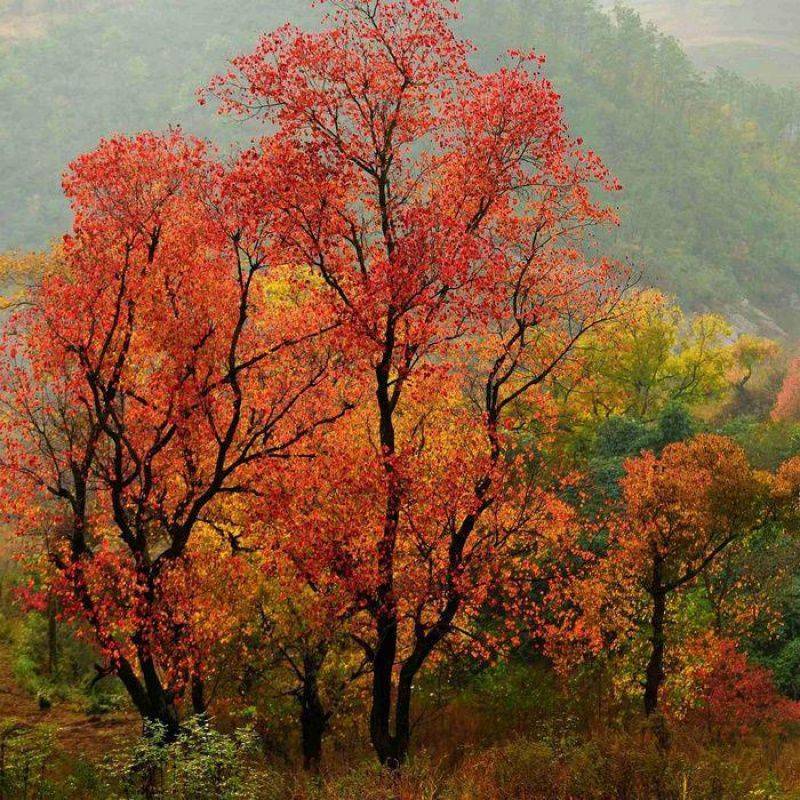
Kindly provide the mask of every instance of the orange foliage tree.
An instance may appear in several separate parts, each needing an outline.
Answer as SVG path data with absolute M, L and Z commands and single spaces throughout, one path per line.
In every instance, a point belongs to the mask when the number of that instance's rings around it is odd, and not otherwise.
M 111 139 L 73 163 L 64 184 L 74 212 L 74 228 L 63 244 L 63 269 L 50 276 L 6 328 L 1 379 L 3 511 L 19 534 L 44 534 L 53 585 L 67 613 L 85 623 L 104 656 L 103 671 L 118 675 L 142 716 L 176 730 L 179 700 L 189 685 L 196 710 L 203 709 L 202 682 L 214 641 L 225 635 L 225 606 L 216 588 L 235 585 L 237 562 L 207 552 L 217 506 L 230 496 L 256 496 L 267 490 L 276 469 L 344 408 L 331 378 L 331 349 L 322 341 L 329 324 L 313 302 L 313 288 L 294 280 L 285 267 L 284 233 L 270 212 L 270 197 L 258 194 L 258 185 L 241 179 L 239 164 L 224 169 L 203 144 L 175 133 Z
M 507 64 L 492 74 L 477 74 L 468 64 L 470 45 L 453 35 L 454 3 L 438 0 L 345 0 L 333 3 L 324 31 L 312 34 L 287 25 L 262 38 L 253 52 L 238 58 L 209 87 L 224 112 L 259 117 L 273 129 L 248 156 L 253 181 L 265 185 L 293 240 L 292 260 L 325 283 L 327 308 L 342 323 L 337 332 L 351 369 L 362 380 L 364 412 L 355 466 L 341 465 L 334 503 L 324 514 L 336 543 L 345 531 L 354 544 L 322 548 L 324 570 L 340 574 L 371 621 L 358 635 L 372 668 L 370 736 L 381 763 L 399 763 L 406 757 L 411 727 L 411 700 L 417 674 L 445 638 L 459 629 L 459 616 L 488 596 L 488 575 L 501 573 L 510 527 L 521 530 L 509 510 L 522 465 L 511 434 L 524 404 L 529 419 L 543 403 L 540 388 L 574 357 L 584 334 L 612 315 L 623 280 L 614 264 L 585 254 L 586 229 L 616 221 L 614 214 L 596 196 L 617 186 L 597 156 L 569 137 L 558 95 L 541 72 L 542 57 L 510 52 Z M 352 506 L 350 516 L 338 513 L 336 502 Z
M 745 452 L 732 441 L 717 435 L 700 435 L 689 441 L 668 445 L 659 457 L 649 452 L 626 462 L 620 511 L 610 517 L 608 550 L 592 568 L 587 578 L 572 586 L 574 604 L 567 628 L 580 644 L 595 650 L 608 646 L 621 649 L 637 638 L 640 631 L 648 631 L 648 644 L 643 679 L 645 712 L 649 715 L 658 710 L 661 689 L 665 679 L 665 657 L 672 613 L 681 597 L 709 570 L 727 549 L 765 523 L 768 513 L 769 483 L 749 466 Z

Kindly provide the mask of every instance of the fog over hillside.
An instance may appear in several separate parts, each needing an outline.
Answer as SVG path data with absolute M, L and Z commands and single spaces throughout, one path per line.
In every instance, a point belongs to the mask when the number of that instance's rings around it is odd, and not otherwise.
M 634 8 L 663 31 L 676 36 L 699 66 L 704 69 L 725 68 L 749 78 L 764 80 L 778 86 L 800 84 L 800 4 L 795 0 L 623 0 L 600 0 L 600 5 L 608 10 L 618 5 Z M 76 14 L 99 13 L 116 8 L 136 8 L 135 0 L 0 0 L 0 41 L 8 42 L 41 37 Z M 272 0 L 260 9 L 265 19 L 274 15 L 295 18 L 303 17 L 305 4 L 297 0 Z M 168 4 L 179 7 L 186 14 L 197 14 L 191 3 L 178 1 Z M 224 14 L 224 2 L 216 6 Z
M 703 62 L 692 32 L 731 37 L 748 27 L 754 37 L 780 30 L 786 51 L 800 57 L 800 46 L 790 49 L 799 4 L 785 0 L 757 4 L 728 1 L 635 0 L 645 17 L 688 39 L 689 53 L 629 9 L 601 9 L 596 0 L 462 0 L 460 30 L 478 45 L 477 67 L 491 68 L 508 47 L 534 48 L 548 55 L 546 70 L 562 95 L 570 123 L 604 158 L 626 188 L 619 201 L 623 224 L 613 244 L 617 255 L 645 271 L 645 280 L 677 294 L 687 307 L 724 309 L 741 325 L 779 336 L 799 334 L 800 282 L 800 143 L 800 96 L 796 91 L 753 85 L 732 74 L 703 74 L 694 64 Z M 70 218 L 58 184 L 65 164 L 106 135 L 180 124 L 189 132 L 214 138 L 223 147 L 248 141 L 258 130 L 216 115 L 196 103 L 196 91 L 235 54 L 251 49 L 259 33 L 290 21 L 308 26 L 320 19 L 305 0 L 137 0 L 0 0 L 0 249 L 42 247 L 62 233 Z
M 678 37 L 697 64 L 706 70 L 720 67 L 731 70 L 750 78 L 760 79 L 775 85 L 800 85 L 800 3 L 795 0 L 629 0 L 626 4 L 634 7 L 663 30 Z M 615 0 L 607 0 L 606 6 L 615 6 Z

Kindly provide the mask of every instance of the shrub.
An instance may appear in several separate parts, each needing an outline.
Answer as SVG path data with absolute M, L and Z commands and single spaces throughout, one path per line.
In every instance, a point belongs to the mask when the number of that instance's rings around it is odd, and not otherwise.
M 767 668 L 752 663 L 733 641 L 709 636 L 704 639 L 705 663 L 697 675 L 697 692 L 699 700 L 695 713 L 707 726 L 710 730 L 723 737 L 732 738 L 750 733 L 759 729 L 777 733 L 784 729 L 790 724 L 800 721 L 800 703 L 781 696 L 777 689 L 773 675 Z
M 94 666 L 97 659 L 96 654 L 87 644 L 79 640 L 67 625 L 58 624 L 57 657 L 54 664 L 49 663 L 48 622 L 44 615 L 30 610 L 18 627 L 14 649 L 14 676 L 18 683 L 30 694 L 37 698 L 41 707 L 48 707 L 54 702 L 70 700 L 82 705 L 89 714 L 100 714 L 121 708 L 124 702 L 120 684 L 115 679 L 106 679 L 98 684 Z
M 55 789 L 48 777 L 46 769 L 53 751 L 53 734 L 51 729 L 46 727 L 32 728 L 13 720 L 8 720 L 0 724 L 0 797 L 9 798 L 16 800 L 38 800 L 55 797 Z
M 167 743 L 163 726 L 151 725 L 142 739 L 131 749 L 115 754 L 106 762 L 110 797 L 131 800 L 156 798 L 166 800 L 247 800 L 257 797 L 271 798 L 275 782 L 273 773 L 253 769 L 252 759 L 257 753 L 257 738 L 251 728 L 241 728 L 228 735 L 215 730 L 207 719 L 197 718 L 186 723 L 175 741 Z
M 800 700 L 800 638 L 794 638 L 783 647 L 774 664 L 775 680 L 780 691 L 794 700 Z

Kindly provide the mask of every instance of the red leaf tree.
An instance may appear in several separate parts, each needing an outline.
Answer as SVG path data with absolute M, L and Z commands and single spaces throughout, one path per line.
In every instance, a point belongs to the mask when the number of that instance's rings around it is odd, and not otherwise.
M 371 740 L 383 763 L 402 762 L 409 744 L 412 693 L 416 675 L 445 638 L 459 628 L 459 616 L 486 596 L 486 572 L 501 572 L 507 526 L 503 510 L 520 471 L 510 430 L 518 419 L 536 417 L 546 380 L 575 356 L 582 335 L 612 314 L 621 281 L 613 264 L 586 256 L 585 230 L 615 221 L 614 213 L 597 201 L 595 191 L 617 187 L 597 157 L 568 136 L 558 95 L 540 71 L 542 59 L 529 54 L 509 53 L 508 64 L 489 75 L 476 74 L 468 64 L 470 46 L 453 35 L 454 3 L 435 0 L 345 0 L 335 3 L 322 33 L 308 33 L 288 25 L 262 38 L 254 52 L 233 60 L 230 72 L 214 80 L 210 88 L 225 112 L 259 117 L 274 130 L 248 156 L 254 179 L 263 182 L 293 242 L 292 258 L 325 284 L 327 308 L 341 323 L 339 340 L 353 371 L 366 386 L 358 465 L 337 487 L 341 498 L 359 497 L 352 515 L 338 523 L 360 544 L 355 561 L 340 547 L 323 548 L 326 571 L 343 573 L 371 621 L 360 639 L 372 666 Z M 450 399 L 439 431 L 430 436 L 425 421 L 441 396 Z M 450 451 L 448 430 L 461 449 Z M 488 564 L 473 572 L 480 554 Z
M 800 419 L 800 356 L 791 360 L 772 411 L 772 418 L 776 421 L 788 421 L 793 422 Z
M 209 635 L 209 619 L 223 620 L 207 581 L 235 581 L 235 559 L 215 567 L 192 545 L 199 535 L 213 536 L 215 511 L 225 497 L 262 495 L 285 459 L 301 452 L 304 441 L 343 411 L 331 377 L 331 353 L 323 340 L 328 325 L 307 281 L 297 281 L 286 268 L 284 234 L 257 182 L 247 180 L 239 164 L 224 169 L 203 144 L 176 133 L 112 139 L 74 162 L 63 184 L 74 209 L 74 227 L 64 246 L 64 272 L 48 277 L 32 299 L 33 305 L 13 318 L 5 335 L 0 397 L 3 406 L 2 483 L 5 510 L 19 534 L 44 533 L 54 581 L 65 609 L 91 629 L 105 660 L 104 670 L 118 675 L 142 716 L 176 730 L 179 699 L 190 684 L 196 710 L 203 709 L 202 682 L 214 637 Z
M 800 720 L 800 703 L 781 696 L 776 687 L 772 673 L 765 667 L 752 663 L 732 640 L 707 635 L 694 642 L 690 650 L 702 664 L 694 678 L 697 702 L 689 717 L 695 717 L 720 737 L 731 738 L 745 736 L 758 730 L 766 730 L 775 734 Z

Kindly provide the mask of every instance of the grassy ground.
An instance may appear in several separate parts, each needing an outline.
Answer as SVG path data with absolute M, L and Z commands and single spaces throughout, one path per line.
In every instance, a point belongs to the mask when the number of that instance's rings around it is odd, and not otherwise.
M 56 747 L 67 755 L 85 758 L 98 758 L 138 734 L 141 726 L 131 712 L 117 712 L 101 715 L 89 715 L 76 704 L 67 702 L 57 703 L 46 709 L 40 708 L 37 699 L 20 686 L 14 676 L 12 648 L 8 644 L 0 645 L 0 718 L 4 726 L 17 725 L 25 727 L 36 727 L 47 726 L 53 730 Z
M 290 757 L 282 757 L 256 734 L 196 730 L 168 749 L 142 744 L 137 719 L 123 712 L 93 718 L 65 701 L 44 712 L 15 681 L 8 647 L 0 649 L 0 716 L 19 720 L 33 732 L 45 726 L 54 735 L 45 755 L 29 752 L 22 767 L 34 776 L 16 793 L 0 794 L 2 800 L 138 800 L 142 774 L 153 776 L 153 798 L 160 800 L 467 800 L 800 800 L 800 734 L 756 735 L 725 740 L 699 728 L 674 725 L 669 751 L 662 750 L 634 710 L 612 715 L 598 706 L 588 693 L 558 687 L 539 669 L 527 668 L 482 681 L 462 693 L 445 708 L 424 713 L 416 733 L 416 746 L 409 764 L 398 774 L 389 774 L 373 763 L 363 724 L 343 719 L 328 741 L 321 775 L 304 774 L 294 753 L 293 729 L 283 730 Z M 19 757 L 13 741 L 7 753 Z M 17 760 L 15 781 L 22 771 Z
M 140 720 L 129 710 L 90 715 L 91 702 L 81 693 L 54 696 L 52 707 L 43 710 L 19 665 L 26 634 L 38 627 L 17 613 L 0 636 L 0 800 L 278 800 L 800 800 L 800 729 L 725 738 L 702 726 L 673 723 L 670 748 L 665 752 L 641 717 L 637 702 L 628 706 L 613 705 L 603 684 L 587 674 L 583 682 L 561 685 L 543 665 L 498 666 L 461 681 L 459 692 L 437 698 L 434 685 L 420 695 L 430 698 L 420 712 L 411 760 L 397 775 L 378 768 L 369 748 L 363 704 L 336 721 L 326 744 L 321 774 L 312 776 L 301 770 L 296 726 L 289 706 L 278 723 L 265 707 L 248 717 L 240 706 L 254 698 L 216 703 L 212 728 L 191 729 L 179 742 L 165 749 L 142 741 Z M 152 777 L 151 795 L 140 793 L 145 775 Z M 240 727 L 247 718 L 256 721 L 252 728 Z

